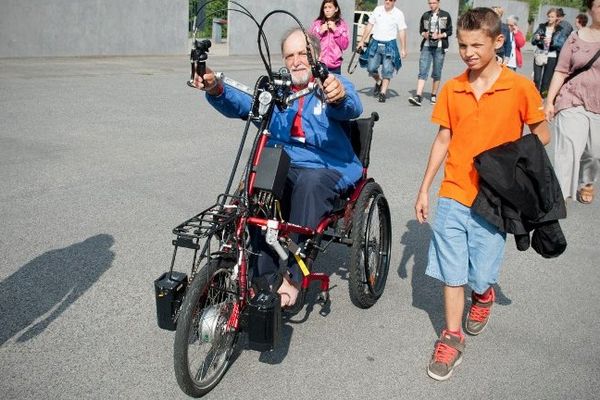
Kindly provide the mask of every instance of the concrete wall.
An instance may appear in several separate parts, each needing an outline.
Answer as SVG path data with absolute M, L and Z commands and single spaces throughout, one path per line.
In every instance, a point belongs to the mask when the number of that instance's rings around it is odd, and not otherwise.
M 535 31 L 539 24 L 547 21 L 546 14 L 550 8 L 557 8 L 560 6 L 550 5 L 541 6 L 536 19 L 533 28 Z M 562 7 L 565 14 L 565 20 L 575 27 L 575 17 L 581 12 L 575 8 L 566 7 Z
M 183 54 L 188 51 L 187 31 L 188 27 L 188 0 L 50 0 L 35 2 L 24 0 L 0 0 L 0 57 L 71 56 L 116 55 Z
M 510 15 L 516 15 L 519 19 L 518 26 L 524 32 L 528 31 L 529 4 L 525 2 L 510 0 L 474 0 L 473 7 L 486 7 L 499 6 L 504 9 L 504 14 L 501 22 L 506 22 L 506 18 Z

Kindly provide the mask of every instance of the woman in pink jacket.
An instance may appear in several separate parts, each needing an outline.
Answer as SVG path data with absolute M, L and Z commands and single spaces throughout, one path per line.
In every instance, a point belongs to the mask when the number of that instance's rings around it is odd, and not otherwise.
M 340 74 L 343 57 L 343 51 L 348 47 L 349 41 L 347 24 L 341 17 L 341 11 L 336 0 L 323 0 L 321 5 L 319 17 L 313 23 L 311 27 L 310 32 L 314 34 L 320 39 L 321 49 L 320 61 L 326 65 L 330 72 Z
M 526 41 L 525 37 L 521 31 L 518 26 L 518 17 L 512 15 L 507 18 L 507 24 L 509 28 L 511 36 L 513 46 L 511 55 L 508 61 L 507 66 L 514 70 L 521 68 L 523 63 L 523 59 L 522 55 L 521 48 L 525 45 Z

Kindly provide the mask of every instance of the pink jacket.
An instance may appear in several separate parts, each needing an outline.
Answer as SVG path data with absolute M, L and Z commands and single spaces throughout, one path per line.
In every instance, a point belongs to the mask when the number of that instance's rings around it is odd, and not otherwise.
M 320 38 L 321 52 L 320 61 L 324 63 L 329 68 L 337 68 L 341 66 L 343 58 L 343 52 L 348 46 L 349 42 L 347 25 L 343 19 L 340 19 L 337 24 L 334 33 L 329 30 L 322 34 L 320 32 L 320 28 L 323 22 L 317 18 L 313 23 L 309 31 Z

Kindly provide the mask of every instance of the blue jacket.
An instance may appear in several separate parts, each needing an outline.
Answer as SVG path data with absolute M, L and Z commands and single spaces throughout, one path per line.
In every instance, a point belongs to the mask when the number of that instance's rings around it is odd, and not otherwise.
M 354 152 L 347 133 L 339 122 L 346 121 L 359 117 L 363 110 L 361 102 L 351 82 L 342 76 L 336 76 L 345 87 L 346 97 L 341 104 L 334 106 L 321 102 L 315 91 L 305 97 L 302 116 L 302 127 L 305 134 L 305 144 L 291 138 L 290 132 L 298 107 L 298 100 L 285 110 L 281 111 L 275 107 L 270 127 L 271 136 L 268 142 L 268 146 L 281 145 L 290 157 L 293 166 L 308 168 L 331 168 L 341 173 L 342 177 L 337 184 L 337 189 L 343 190 L 351 186 L 359 180 L 362 174 L 362 164 Z M 231 118 L 246 118 L 249 114 L 251 103 L 251 97 L 233 87 L 225 86 L 224 91 L 220 96 L 214 96 L 206 95 L 207 101 L 224 116 Z
M 564 35 L 563 27 L 560 25 L 556 25 L 551 38 L 550 45 L 548 51 L 555 51 L 559 53 L 567 39 L 567 36 Z M 539 49 L 542 50 L 544 49 L 544 42 L 543 38 L 545 34 L 547 23 L 541 23 L 533 34 L 532 38 L 531 43 Z M 541 36 L 540 40 L 536 40 L 536 35 Z
M 363 52 L 359 59 L 359 65 L 363 68 L 367 68 L 368 64 L 368 59 L 372 58 L 376 55 L 379 42 L 386 45 L 384 51 L 386 57 L 391 57 L 393 66 L 396 72 L 401 68 L 402 64 L 399 51 L 396 39 L 385 42 L 380 42 L 371 37 L 367 49 Z

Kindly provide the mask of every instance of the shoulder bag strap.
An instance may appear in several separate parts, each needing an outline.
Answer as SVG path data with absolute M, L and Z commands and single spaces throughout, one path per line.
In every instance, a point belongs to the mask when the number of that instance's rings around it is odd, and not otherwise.
M 580 68 L 576 70 L 565 79 L 564 83 L 566 83 L 581 73 L 591 68 L 591 67 L 594 63 L 600 56 L 600 48 L 595 54 L 585 65 Z

